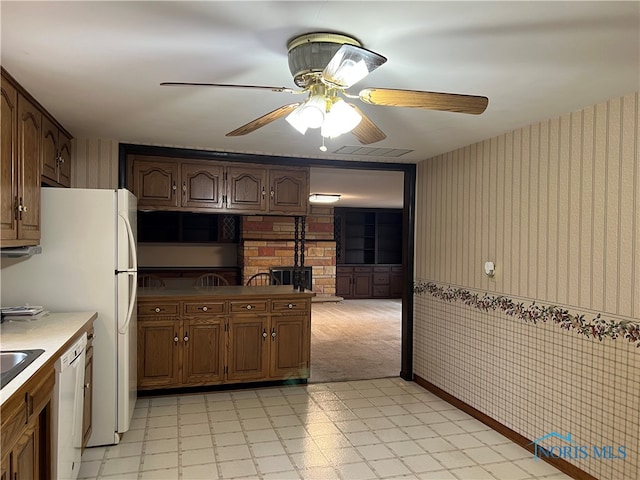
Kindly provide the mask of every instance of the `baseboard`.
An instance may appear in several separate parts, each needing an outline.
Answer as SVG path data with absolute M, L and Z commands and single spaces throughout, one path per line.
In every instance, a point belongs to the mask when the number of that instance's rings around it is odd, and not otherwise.
M 532 441 L 480 411 L 468 404 L 450 394 L 419 376 L 414 374 L 413 379 L 417 384 L 483 423 L 533 454 L 534 453 Z M 557 458 L 541 456 L 540 459 L 552 465 L 562 472 L 577 480 L 598 480 L 598 479 L 565 460 L 561 458 Z

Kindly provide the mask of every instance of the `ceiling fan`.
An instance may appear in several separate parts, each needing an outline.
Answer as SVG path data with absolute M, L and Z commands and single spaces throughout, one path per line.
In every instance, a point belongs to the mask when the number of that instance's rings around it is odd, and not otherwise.
M 292 39 L 288 44 L 288 62 L 295 84 L 301 89 L 255 85 L 179 82 L 162 82 L 161 86 L 202 86 L 269 90 L 273 92 L 295 94 L 308 94 L 305 100 L 284 105 L 226 134 L 226 136 L 239 136 L 247 134 L 285 116 L 287 121 L 303 135 L 309 128 L 320 128 L 323 139 L 321 150 L 325 151 L 324 138 L 333 138 L 351 131 L 361 144 L 369 144 L 383 140 L 387 136 L 355 105 L 343 99 L 357 99 L 372 105 L 407 107 L 472 114 L 482 114 L 488 105 L 488 97 L 458 94 L 381 88 L 363 88 L 357 95 L 346 92 L 349 88 L 386 62 L 386 58 L 365 48 L 354 38 L 341 34 L 320 32 L 306 34 Z

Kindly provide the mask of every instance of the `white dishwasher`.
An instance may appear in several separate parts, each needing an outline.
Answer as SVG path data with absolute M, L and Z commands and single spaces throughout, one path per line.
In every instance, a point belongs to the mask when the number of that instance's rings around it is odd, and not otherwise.
M 58 480 L 75 480 L 78 476 L 81 460 L 84 389 L 85 355 L 88 334 L 84 333 L 60 358 L 55 364 L 56 378 L 53 399 L 53 443 L 52 454 L 54 477 Z

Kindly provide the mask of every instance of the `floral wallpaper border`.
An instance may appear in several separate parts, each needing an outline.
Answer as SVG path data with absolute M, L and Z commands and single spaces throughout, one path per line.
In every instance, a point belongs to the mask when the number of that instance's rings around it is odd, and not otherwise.
M 472 293 L 466 289 L 440 286 L 432 282 L 419 281 L 413 283 L 413 295 L 429 294 L 436 298 L 449 302 L 461 302 L 470 307 L 485 311 L 501 311 L 506 314 L 534 324 L 541 322 L 552 322 L 567 330 L 574 330 L 578 333 L 586 336 L 596 338 L 600 341 L 607 337 L 613 339 L 624 338 L 640 349 L 640 324 L 629 321 L 604 320 L 600 314 L 590 320 L 585 319 L 585 315 L 571 314 L 568 310 L 555 306 L 536 305 L 535 302 L 527 306 L 503 296 L 491 296 L 487 294 Z

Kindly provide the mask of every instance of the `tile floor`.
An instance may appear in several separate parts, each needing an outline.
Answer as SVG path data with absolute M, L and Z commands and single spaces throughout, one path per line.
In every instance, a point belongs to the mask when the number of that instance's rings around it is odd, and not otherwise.
M 570 478 L 542 461 L 535 461 L 531 454 L 481 423 L 413 383 L 396 378 L 237 390 L 203 394 L 138 399 L 131 428 L 117 446 L 88 448 L 84 453 L 79 478 L 156 479 L 340 479 L 347 480 L 389 478 L 424 479 L 541 479 L 556 480 Z

